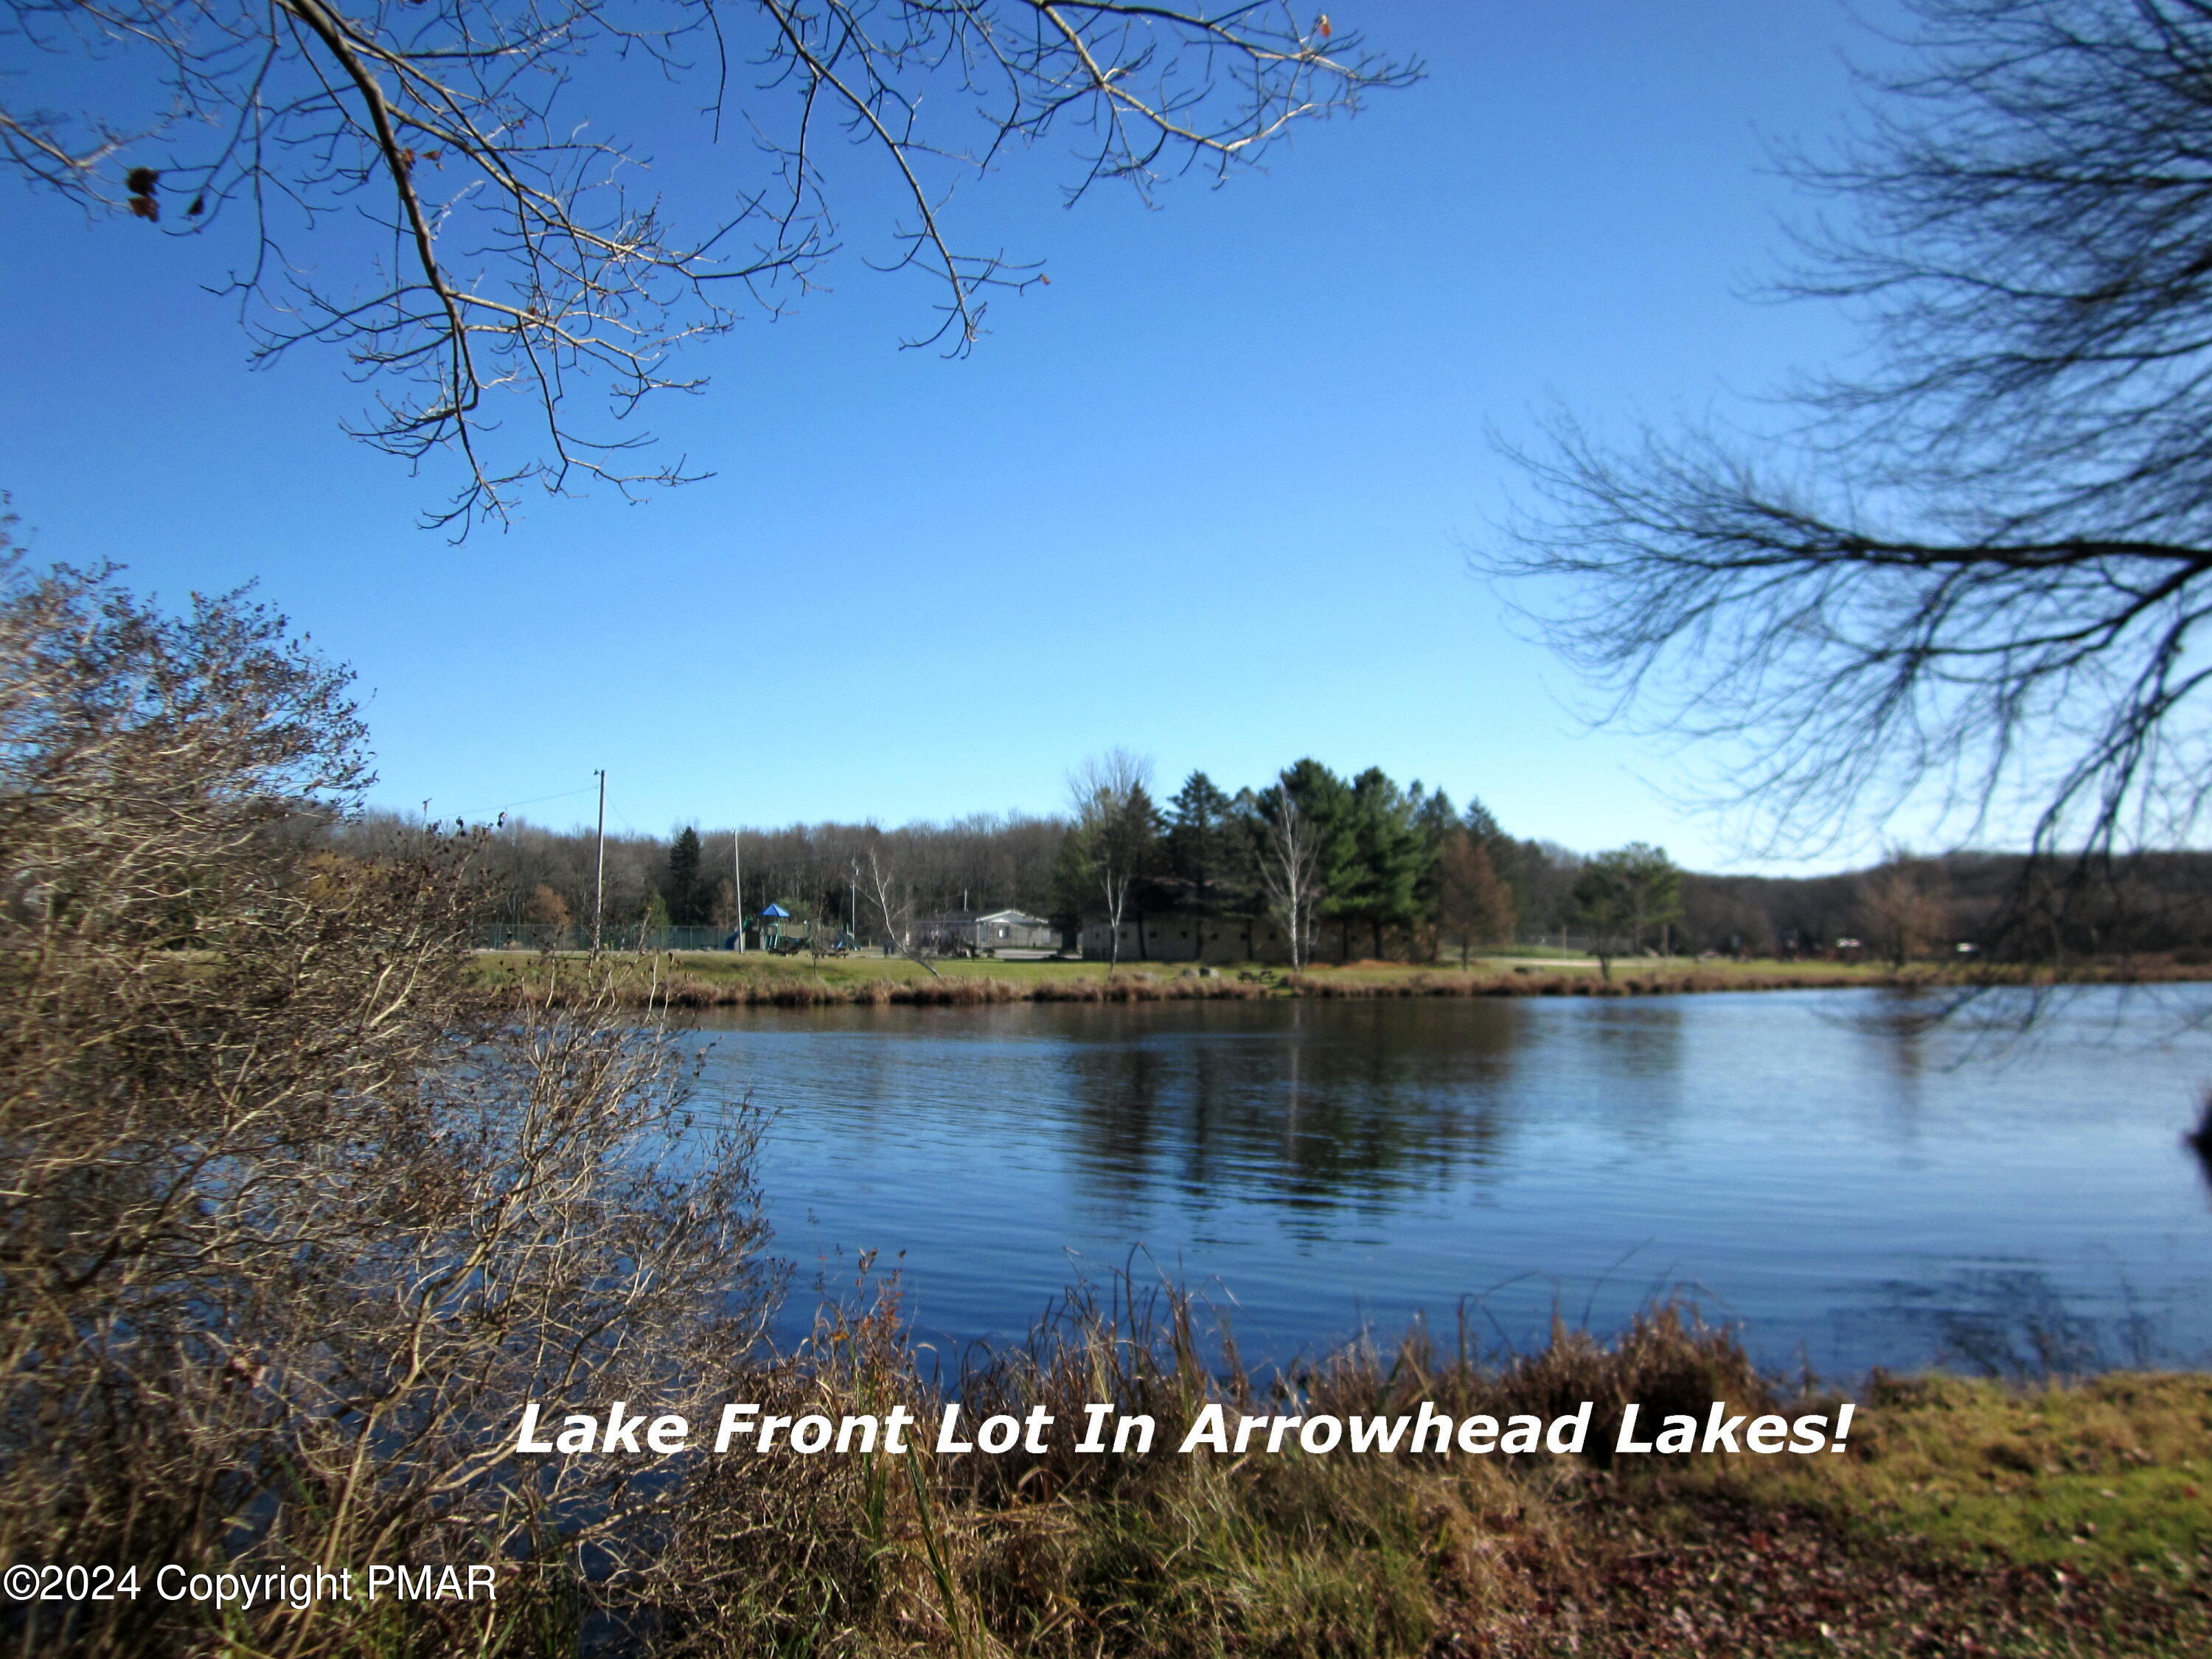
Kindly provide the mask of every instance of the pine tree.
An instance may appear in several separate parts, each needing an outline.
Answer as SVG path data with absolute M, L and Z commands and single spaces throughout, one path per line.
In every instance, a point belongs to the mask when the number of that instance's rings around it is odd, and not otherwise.
M 1662 849 L 1640 842 L 1593 857 L 1583 867 L 1574 885 L 1570 901 L 1573 918 L 1590 929 L 1602 976 L 1609 980 L 1613 957 L 1639 949 L 1649 931 L 1680 919 L 1680 872 Z
M 665 890 L 665 910 L 672 925 L 684 927 L 705 925 L 713 895 L 701 877 L 702 849 L 697 832 L 688 825 L 677 836 L 668 854 L 668 878 Z
M 1352 781 L 1348 805 L 1349 839 L 1348 886 L 1336 896 L 1336 914 L 1364 921 L 1371 930 L 1375 956 L 1382 956 L 1385 928 L 1408 926 L 1419 915 L 1418 888 L 1432 854 L 1418 823 L 1411 798 L 1379 769 L 1370 768 Z
M 1507 839 L 1498 822 L 1486 806 L 1478 799 L 1470 799 L 1461 820 L 1465 830 L 1486 853 L 1492 851 L 1497 844 Z
M 1440 850 L 1453 830 L 1460 826 L 1457 812 L 1449 794 L 1441 788 L 1431 793 L 1425 791 L 1418 779 L 1408 787 L 1407 798 L 1414 820 L 1433 852 Z
M 1236 861 L 1235 804 L 1202 770 L 1194 770 L 1170 803 L 1165 839 L 1169 866 L 1176 876 L 1191 883 L 1199 918 L 1198 954 L 1203 956 L 1205 918 L 1214 911 L 1222 880 L 1231 873 Z

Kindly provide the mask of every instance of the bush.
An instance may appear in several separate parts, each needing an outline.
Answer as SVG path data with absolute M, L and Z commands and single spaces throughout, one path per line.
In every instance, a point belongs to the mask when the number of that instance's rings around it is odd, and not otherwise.
M 478 907 L 471 836 L 430 834 L 374 862 L 319 852 L 313 830 L 354 806 L 367 776 L 346 678 L 289 641 L 283 618 L 234 594 L 167 618 L 92 571 L 29 575 L 12 556 L 0 566 L 0 1128 L 9 1178 L 0 1194 L 0 1559 L 261 1569 L 387 1561 L 525 1564 L 496 1607 L 327 1604 L 309 1621 L 141 1596 L 62 1613 L 33 1603 L 10 1609 L 23 1643 L 139 1655 L 206 1650 L 220 1619 L 233 1641 L 306 1655 L 379 1643 L 432 1650 L 489 1644 L 488 1620 L 573 1622 L 574 1573 L 610 1578 L 653 1540 L 663 1496 L 629 1486 L 611 1458 L 520 1478 L 505 1455 L 523 1401 L 721 1398 L 767 1299 L 745 1116 L 694 1108 L 678 1053 L 592 979 L 544 997 L 495 1004 L 476 987 L 466 940 Z

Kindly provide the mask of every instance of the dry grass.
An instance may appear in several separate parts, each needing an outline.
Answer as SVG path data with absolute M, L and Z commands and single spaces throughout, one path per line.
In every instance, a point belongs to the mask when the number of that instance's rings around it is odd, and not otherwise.
M 1024 1002 L 1089 1003 L 1248 1000 L 1289 996 L 1328 999 L 1621 996 L 1865 986 L 1925 986 L 1928 979 L 1858 970 L 1755 973 L 1689 969 L 1620 975 L 1608 981 L 1592 970 L 1522 969 L 1462 975 L 1398 965 L 1384 970 L 1369 963 L 1338 971 L 1249 968 L 1202 974 L 1187 968 L 1123 969 L 1109 977 L 1093 964 L 1037 963 L 949 966 L 940 977 L 923 977 L 902 962 L 832 964 L 817 972 L 783 964 L 766 969 L 703 963 L 697 956 L 626 958 L 615 969 L 620 984 L 635 1005 L 678 1008 L 886 1006 L 971 1006 Z M 529 957 L 486 956 L 479 971 L 496 983 L 543 993 L 548 965 Z
M 1233 966 L 1203 971 L 1184 964 L 1158 964 L 1121 969 L 1109 977 L 1097 963 L 1057 961 L 940 963 L 934 976 L 903 958 L 787 959 L 771 961 L 715 953 L 609 957 L 614 978 L 635 1006 L 684 1008 L 884 1006 L 975 1006 L 1019 1002 L 1115 1003 L 1256 1000 L 1274 997 L 1329 999 L 1620 997 L 1850 988 L 1936 990 L 1995 984 L 2164 983 L 2212 978 L 2212 969 L 2158 958 L 2071 965 L 2062 976 L 2039 969 L 1964 971 L 1919 964 L 1901 971 L 1864 963 L 1618 962 L 1609 980 L 1592 964 L 1494 962 L 1465 974 L 1427 965 L 1364 961 L 1292 972 L 1270 966 Z M 518 953 L 483 952 L 477 958 L 477 973 L 495 985 L 540 988 L 553 968 L 547 959 Z
M 1619 974 L 1609 981 L 1592 972 L 1549 971 L 1532 968 L 1505 974 L 1457 975 L 1421 969 L 1388 976 L 1355 976 L 1308 973 L 1288 976 L 1285 987 L 1294 995 L 1326 999 L 1522 997 L 1551 996 L 1613 997 L 1839 988 L 1921 988 L 1931 982 L 1928 976 L 1865 970 L 1838 973 L 1831 969 L 1761 972 L 1689 968 Z
M 1780 1459 L 1608 1458 L 1623 1402 L 1664 1412 L 1833 1405 L 1759 1376 L 1734 1338 L 1671 1306 L 1654 1309 L 1611 1343 L 1560 1328 L 1545 1350 L 1497 1367 L 1437 1348 L 1419 1328 L 1390 1351 L 1364 1345 L 1283 1371 L 1250 1370 L 1175 1296 L 1100 1303 L 1080 1294 L 1021 1352 L 981 1358 L 957 1382 L 969 1417 L 1042 1407 L 1064 1425 L 1093 1400 L 1156 1417 L 1159 1437 L 1151 1455 L 1078 1455 L 1060 1435 L 1042 1455 L 726 1459 L 701 1466 L 662 1577 L 647 1592 L 660 1652 L 705 1659 L 771 1653 L 1188 1659 L 1222 1655 L 1322 1656 L 1967 1653 L 2185 1655 L 2212 1640 L 2212 1518 L 2162 1509 L 2157 1528 L 2091 1528 L 2115 1543 L 2058 1572 L 1995 1509 L 1946 1534 L 1922 1526 L 1936 1507 L 1918 1497 L 1990 1467 L 1991 1436 L 2008 1436 L 2102 1482 L 2116 1471 L 2177 1484 L 2206 1452 L 2205 1378 L 2117 1379 L 2026 1393 L 1994 1384 L 1882 1382 L 1866 1401 L 1849 1455 Z M 1598 1402 L 1585 1457 L 1175 1453 L 1182 1428 L 1208 1399 L 1240 1409 L 1388 1414 L 1430 1401 L 1449 1413 L 1552 1413 Z M 929 1420 L 939 1399 L 900 1352 L 895 1318 L 881 1312 L 832 1321 L 773 1384 L 787 1409 L 877 1410 L 896 1397 Z

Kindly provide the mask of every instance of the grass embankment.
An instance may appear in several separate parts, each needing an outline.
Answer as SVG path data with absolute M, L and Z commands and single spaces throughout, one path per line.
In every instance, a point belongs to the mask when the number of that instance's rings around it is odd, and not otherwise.
M 1529 963 L 1504 959 L 1474 963 L 1468 973 L 1427 965 L 1369 962 L 1312 967 L 1299 974 L 1273 966 L 1231 964 L 1206 970 L 1170 963 L 1122 967 L 1109 975 L 1100 963 L 1064 961 L 940 961 L 930 970 L 903 957 L 776 958 L 706 951 L 617 957 L 617 981 L 635 1000 L 682 1007 L 852 1005 L 965 1006 L 1025 1001 L 1102 1002 L 1252 1000 L 1288 996 L 1328 997 L 1611 995 L 1947 982 L 1930 972 L 1899 974 L 1864 964 L 1657 962 L 1617 963 L 1608 981 L 1594 963 Z M 566 972 L 568 964 L 524 952 L 479 952 L 480 970 L 492 981 L 544 987 L 546 974 Z
M 1663 1309 L 1607 1347 L 1565 1332 L 1546 1351 L 1498 1371 L 1440 1357 L 1417 1339 L 1390 1356 L 1356 1351 L 1287 1379 L 1207 1373 L 1181 1319 L 1158 1340 L 1091 1318 L 963 1382 L 969 1418 L 1042 1406 L 1066 1425 L 1094 1399 L 1157 1416 L 1160 1437 L 1148 1455 L 1076 1455 L 1063 1434 L 1040 1456 L 726 1456 L 700 1468 L 659 1595 L 672 1650 L 692 1654 L 1182 1656 L 1664 1655 L 2197 1655 L 2212 1651 L 2212 1377 L 2124 1375 L 2028 1389 L 1948 1378 L 1874 1382 L 1841 1455 L 1609 1456 L 1623 1401 L 1703 1417 L 1716 1399 L 1735 1411 L 1833 1409 L 1836 1397 L 1799 1397 L 1757 1375 L 1731 1337 L 1690 1327 Z M 1430 1400 L 1443 1413 L 1549 1415 L 1598 1402 L 1586 1455 L 1520 1456 L 1176 1453 L 1182 1427 L 1208 1396 L 1253 1411 L 1395 1413 Z M 902 1398 L 931 1420 L 932 1400 L 866 1320 L 829 1330 L 814 1367 L 780 1373 L 771 1411 L 878 1411 Z
M 1463 971 L 1440 966 L 1369 961 L 1312 966 L 1300 973 L 1255 963 L 1200 969 L 1178 964 L 1139 964 L 1109 973 L 1095 961 L 944 961 L 933 963 L 935 973 L 904 957 L 771 957 L 755 953 L 684 952 L 611 956 L 622 992 L 637 1002 L 684 1007 L 868 1005 L 974 1006 L 1024 1001 L 1110 1002 L 1241 1000 L 1291 996 L 1325 998 L 1619 996 L 1852 987 L 1940 988 L 1992 982 L 2051 983 L 2053 975 L 2023 971 L 2009 979 L 1923 964 L 1899 970 L 1875 963 L 1638 959 L 1617 960 L 1608 980 L 1594 961 L 1487 958 Z M 2074 966 L 2063 976 L 2069 982 L 2145 982 L 2212 978 L 2212 970 L 2153 960 Z M 543 988 L 547 975 L 572 971 L 574 959 L 487 951 L 478 955 L 481 973 L 494 981 Z

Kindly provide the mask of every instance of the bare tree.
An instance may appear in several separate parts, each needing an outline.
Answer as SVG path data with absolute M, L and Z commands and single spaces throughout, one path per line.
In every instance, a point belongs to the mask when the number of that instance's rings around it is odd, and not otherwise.
M 1936 873 L 1922 862 L 1901 852 L 1894 853 L 1861 881 L 1858 905 L 1863 927 L 1893 966 L 1900 969 L 1913 959 L 1940 946 L 1949 931 L 1950 912 Z
M 671 1495 L 583 1460 L 512 1457 L 519 1406 L 582 1411 L 618 1396 L 702 1412 L 725 1390 L 766 1306 L 747 1121 L 691 1097 L 692 1073 L 674 1039 L 618 1004 L 610 976 L 551 957 L 520 1001 L 488 993 L 470 956 L 480 832 L 415 831 L 373 859 L 332 853 L 308 831 L 350 805 L 365 780 L 346 678 L 287 640 L 283 619 L 231 595 L 167 618 L 89 572 L 27 574 L 11 562 L 0 580 L 0 1554 L 9 1559 L 174 1560 L 236 1571 L 443 1559 L 465 1534 L 520 1568 L 519 1600 L 556 1603 L 579 1553 L 621 1571 L 658 1532 Z M 229 1643 L 295 1656 L 359 1650 L 355 1623 L 146 1597 L 18 1618 L 23 1643 L 90 1653 L 179 1655 Z M 389 1639 L 409 1650 L 458 1651 L 495 1639 L 479 1608 L 401 1608 Z
M 1321 899 L 1320 874 L 1323 836 L 1321 827 L 1301 809 L 1289 785 L 1280 781 L 1257 798 L 1255 814 L 1259 874 L 1269 907 L 1286 931 L 1293 970 L 1304 967 L 1316 909 Z
M 2118 854 L 2185 837 L 2200 821 L 2209 780 L 2202 629 L 2212 583 L 2212 9 L 2199 0 L 1917 0 L 1918 66 L 1872 85 L 1873 123 L 1832 162 L 1796 162 L 1799 178 L 1840 203 L 1839 224 L 1808 234 L 1792 291 L 1849 301 L 1870 319 L 1874 350 L 1867 373 L 1804 389 L 1805 424 L 1760 449 L 1700 433 L 1611 448 L 1565 422 L 1529 469 L 1547 502 L 1480 562 L 1504 575 L 1552 578 L 1535 603 L 1555 643 L 1616 695 L 1611 711 L 1723 746 L 1727 799 L 1747 804 L 1777 843 L 1810 847 L 1911 805 L 1968 835 L 2023 834 L 2041 863 L 2069 866 L 2036 891 L 2077 895 Z
M 915 341 L 963 352 L 980 335 L 989 291 L 1043 280 L 1036 268 L 964 244 L 946 216 L 953 185 L 1015 149 L 1067 134 L 1077 137 L 1070 198 L 1110 181 L 1148 192 L 1164 176 L 1195 169 L 1219 177 L 1255 159 L 1294 122 L 1342 110 L 1417 73 L 1281 3 L 1205 7 L 1015 0 L 758 0 L 719 8 L 702 0 L 7 0 L 0 28 L 19 47 L 0 118 L 0 153 L 21 177 L 80 202 L 192 235 L 242 216 L 235 289 L 266 359 L 311 340 L 341 347 L 380 392 L 356 433 L 412 462 L 451 451 L 462 481 L 439 524 L 506 514 L 526 480 L 557 493 L 589 477 L 623 487 L 684 480 L 684 462 L 640 465 L 635 437 L 579 419 L 574 400 L 586 381 L 602 383 L 617 421 L 651 392 L 696 386 L 670 360 L 684 342 L 727 328 L 746 306 L 779 311 L 809 288 L 839 240 L 832 190 L 868 191 L 828 154 L 840 133 L 877 164 L 900 208 L 886 264 L 920 270 L 938 285 L 938 322 Z M 672 210 L 643 176 L 651 158 L 617 129 L 670 128 L 672 109 L 697 113 L 669 143 L 738 141 L 737 177 L 704 215 Z M 488 394 L 510 388 L 536 404 L 536 445 L 501 444 Z M 112 60 L 107 102 L 72 109 L 91 59 Z M 336 214 L 356 227 L 343 242 L 326 222 Z
M 558 946 L 565 946 L 568 942 L 567 935 L 573 921 L 572 914 L 562 896 L 549 885 L 539 882 L 532 890 L 525 915 L 527 922 L 549 928 Z
M 913 924 L 913 908 L 910 892 L 879 858 L 878 848 L 872 846 L 867 849 L 866 884 L 875 902 L 885 931 L 887 955 L 902 951 L 920 963 L 934 978 L 941 976 L 926 955 L 909 949 Z M 852 877 L 857 888 L 863 882 L 860 862 L 856 859 L 852 865 Z
M 1437 849 L 1433 880 L 1434 914 L 1439 938 L 1456 941 L 1462 969 L 1467 969 L 1475 948 L 1510 941 L 1516 920 L 1510 891 L 1497 873 L 1485 847 L 1462 827 L 1455 825 Z
M 1087 759 L 1068 775 L 1066 789 L 1074 822 L 1068 840 L 1079 867 L 1079 878 L 1101 900 L 1109 933 L 1108 978 L 1116 970 L 1123 920 L 1133 882 L 1152 870 L 1159 853 L 1160 819 L 1150 793 L 1152 762 L 1118 746 Z

